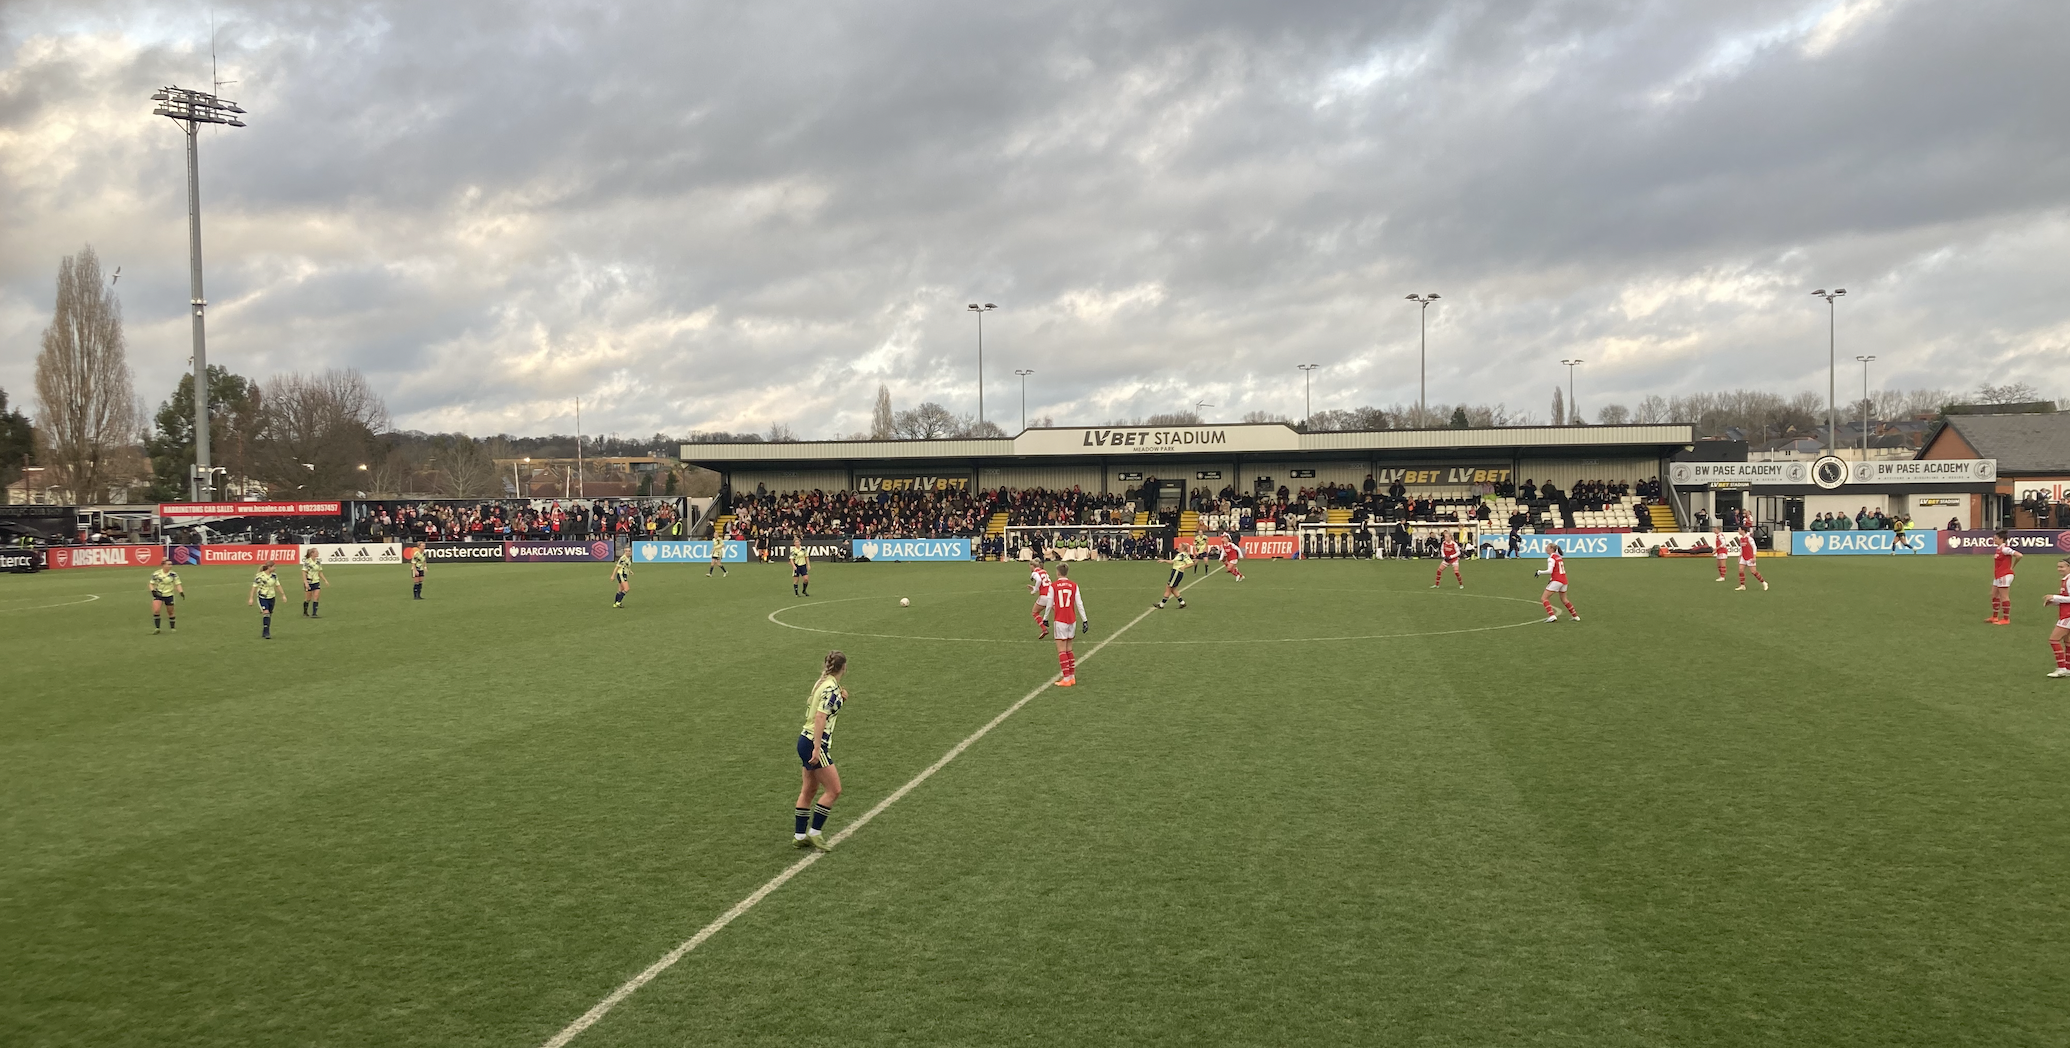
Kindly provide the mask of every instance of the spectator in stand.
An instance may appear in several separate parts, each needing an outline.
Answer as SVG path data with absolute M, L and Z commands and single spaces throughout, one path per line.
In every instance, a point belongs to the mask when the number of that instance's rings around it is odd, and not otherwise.
M 1964 530 L 1961 525 L 1960 519 L 1952 516 L 1946 526 L 1945 530 L 1952 531 L 1957 531 Z

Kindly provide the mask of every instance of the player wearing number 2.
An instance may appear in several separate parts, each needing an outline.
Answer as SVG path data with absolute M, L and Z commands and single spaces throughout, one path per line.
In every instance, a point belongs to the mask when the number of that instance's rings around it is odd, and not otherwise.
M 1060 563 L 1057 567 L 1051 589 L 1052 596 L 1050 632 L 1056 643 L 1060 668 L 1059 687 L 1075 687 L 1075 655 L 1073 651 L 1073 641 L 1078 633 L 1089 628 L 1089 621 L 1082 596 L 1076 583 L 1068 579 L 1068 564 Z
M 1558 594 L 1572 621 L 1579 622 L 1579 615 L 1567 597 L 1568 583 L 1562 550 L 1559 542 L 1547 543 L 1548 568 L 1534 572 L 1534 577 L 1551 576 L 1540 598 L 1548 616 L 1544 621 L 1549 623 L 1559 621 L 1551 603 L 1553 595 Z

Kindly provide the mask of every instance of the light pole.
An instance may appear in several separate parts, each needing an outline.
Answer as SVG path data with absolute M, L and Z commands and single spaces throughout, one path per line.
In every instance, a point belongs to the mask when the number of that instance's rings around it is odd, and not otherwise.
M 1584 359 L 1578 358 L 1572 359 L 1562 359 L 1561 363 L 1569 369 L 1569 387 L 1568 403 L 1569 419 L 1579 418 L 1580 414 L 1575 399 L 1575 387 L 1574 380 L 1575 368 L 1584 363 Z
M 1866 462 L 1869 427 L 1869 363 L 1878 358 L 1874 355 L 1858 355 L 1854 358 L 1863 365 L 1863 388 L 1862 415 L 1863 419 L 1861 453 L 1862 460 Z
M 978 370 L 977 374 L 978 396 L 978 422 L 983 423 L 985 419 L 983 390 L 982 327 L 983 314 L 998 308 L 994 303 L 972 304 L 967 305 L 967 310 L 976 314 L 978 323 Z
M 1318 369 L 1321 365 L 1312 363 L 1297 365 L 1298 369 L 1304 372 L 1304 426 L 1312 417 L 1312 392 L 1311 387 L 1312 371 Z
M 1837 317 L 1836 300 L 1846 294 L 1845 288 L 1837 288 L 1829 292 L 1824 289 L 1815 290 L 1812 294 L 1825 299 L 1829 305 L 1829 434 L 1828 447 L 1829 451 L 1837 450 L 1836 367 L 1836 333 Z
M 1427 293 L 1422 295 L 1412 294 L 1406 296 L 1406 300 L 1417 302 L 1422 306 L 1420 311 L 1421 321 L 1419 340 L 1419 381 L 1418 426 L 1427 425 L 1427 402 L 1427 306 L 1442 297 L 1437 293 Z
M 1035 372 L 1031 369 L 1016 369 L 1015 374 L 1021 378 L 1021 404 L 1022 428 L 1025 432 L 1027 427 L 1026 404 L 1026 378 Z
M 246 112 L 236 104 L 206 93 L 168 86 L 150 96 L 159 103 L 152 113 L 173 119 L 186 134 L 190 248 L 190 305 L 192 313 L 192 349 L 195 396 L 195 464 L 192 475 L 193 500 L 205 501 L 214 484 L 210 467 L 209 389 L 207 381 L 204 318 L 206 303 L 203 288 L 198 176 L 198 125 L 213 124 L 235 127 L 246 126 L 238 117 Z

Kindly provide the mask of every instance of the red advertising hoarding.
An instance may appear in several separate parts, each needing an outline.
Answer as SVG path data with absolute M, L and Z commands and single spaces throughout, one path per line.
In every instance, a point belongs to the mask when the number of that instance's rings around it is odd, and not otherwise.
M 166 560 L 174 565 L 189 566 L 256 565 L 269 562 L 287 564 L 297 563 L 301 556 L 301 546 L 288 544 L 270 545 L 214 545 L 206 546 L 184 545 L 168 547 Z
M 1252 559 L 1294 559 L 1299 557 L 1299 542 L 1295 534 L 1281 535 L 1249 535 L 1241 537 L 1240 542 L 1244 557 Z
M 118 567 L 153 566 L 163 563 L 163 548 L 155 545 L 95 545 L 97 546 L 53 547 L 47 551 L 46 561 L 49 568 Z
M 188 519 L 251 516 L 340 516 L 343 504 L 336 501 L 322 502 L 228 502 L 160 504 L 158 510 L 160 517 L 170 519 Z

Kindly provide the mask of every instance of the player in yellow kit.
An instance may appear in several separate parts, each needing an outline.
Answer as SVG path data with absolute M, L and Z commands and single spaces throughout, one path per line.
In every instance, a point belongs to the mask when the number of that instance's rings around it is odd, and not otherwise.
M 802 536 L 793 535 L 791 541 L 791 549 L 789 558 L 793 572 L 793 583 L 794 595 L 809 595 L 809 553 L 805 547 Z
M 427 569 L 428 561 L 424 548 L 421 544 L 413 552 L 409 564 L 413 585 L 413 600 L 422 600 L 422 589 Z
M 176 631 L 177 627 L 174 605 L 176 596 L 184 596 L 183 586 L 177 573 L 168 566 L 162 565 L 150 575 L 149 588 L 152 599 L 153 633 L 160 633 L 160 614 L 162 609 L 168 627 Z
M 317 617 L 320 600 L 320 590 L 327 581 L 324 573 L 320 555 L 313 548 L 306 551 L 301 563 L 301 568 L 305 589 L 305 596 L 302 612 L 307 617 Z
M 1193 565 L 1194 558 L 1191 552 L 1184 548 L 1177 548 L 1169 561 L 1171 568 L 1163 595 L 1155 606 L 1158 610 L 1165 607 L 1168 600 L 1176 598 L 1180 609 L 1186 609 L 1186 602 L 1180 590 L 1184 583 L 1187 569 Z
M 831 739 L 837 718 L 848 696 L 841 682 L 846 670 L 846 655 L 836 650 L 828 652 L 823 661 L 823 671 L 810 692 L 806 717 L 795 745 L 801 764 L 801 788 L 794 810 L 794 843 L 797 848 L 813 848 L 823 852 L 831 849 L 821 834 L 830 811 L 841 792 L 840 778 L 831 756 Z
M 279 577 L 273 564 L 269 562 L 262 566 L 253 579 L 247 603 L 249 607 L 255 602 L 260 606 L 262 621 L 262 640 L 270 640 L 270 625 L 277 599 L 284 590 L 284 582 Z
M 632 571 L 632 558 L 629 550 L 619 555 L 615 564 L 612 575 L 617 587 L 613 604 L 613 608 L 622 608 L 623 602 L 629 591 Z

